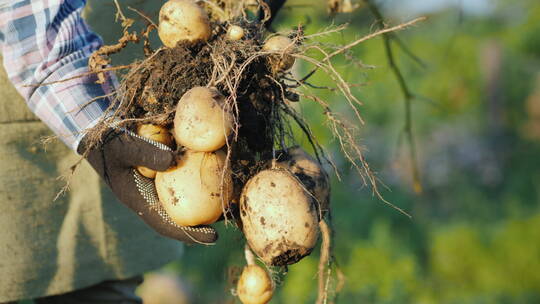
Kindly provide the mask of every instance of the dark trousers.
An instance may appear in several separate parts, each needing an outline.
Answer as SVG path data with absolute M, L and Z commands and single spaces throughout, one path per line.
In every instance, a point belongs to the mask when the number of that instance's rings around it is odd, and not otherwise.
M 59 295 L 45 297 L 33 300 L 35 304 L 118 304 L 142 304 L 142 300 L 137 296 L 135 294 L 135 290 L 143 281 L 142 276 L 138 276 L 133 278 L 122 280 L 115 280 L 107 281 L 82 289 Z M 6 304 L 16 304 L 16 302 L 3 303 Z

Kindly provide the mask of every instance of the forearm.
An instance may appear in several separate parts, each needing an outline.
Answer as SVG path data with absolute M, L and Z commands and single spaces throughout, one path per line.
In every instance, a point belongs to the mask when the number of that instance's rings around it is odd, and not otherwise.
M 15 0 L 8 4 L 0 4 L 0 47 L 4 60 L 4 66 L 11 81 L 27 102 L 31 110 L 52 129 L 55 134 L 74 150 L 76 150 L 85 130 L 95 125 L 103 115 L 109 103 L 108 98 L 98 98 L 110 94 L 114 89 L 114 79 L 110 78 L 104 85 L 95 84 L 96 78 L 93 74 L 75 78 L 88 72 L 87 62 L 90 55 L 101 46 L 101 39 L 91 31 L 81 17 L 81 12 L 86 2 L 81 0 L 51 0 L 47 1 L 37 0 Z

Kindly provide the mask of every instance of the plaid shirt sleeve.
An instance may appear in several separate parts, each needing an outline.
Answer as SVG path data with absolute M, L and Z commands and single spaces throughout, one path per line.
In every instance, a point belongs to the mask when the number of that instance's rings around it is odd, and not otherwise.
M 27 102 L 30 109 L 58 135 L 63 142 L 76 151 L 85 130 L 94 126 L 102 116 L 109 103 L 108 98 L 101 97 L 113 92 L 115 84 L 114 76 L 110 76 L 106 84 L 100 85 L 95 83 L 96 78 L 93 74 L 62 82 L 58 82 L 88 72 L 87 64 L 89 56 L 102 45 L 102 40 L 90 30 L 80 14 L 87 0 L 0 0 L 0 50 L 3 55 L 4 66 L 11 81 Z M 92 100 L 96 101 L 88 104 Z

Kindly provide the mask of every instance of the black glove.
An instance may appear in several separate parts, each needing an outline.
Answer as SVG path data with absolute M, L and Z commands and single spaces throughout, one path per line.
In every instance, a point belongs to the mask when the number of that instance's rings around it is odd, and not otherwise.
M 159 233 L 164 236 L 188 243 L 213 244 L 217 239 L 217 232 L 211 226 L 183 227 L 174 223 L 163 208 L 157 196 L 154 181 L 139 174 L 135 167 L 142 166 L 158 171 L 164 171 L 175 164 L 175 153 L 165 145 L 142 137 L 130 131 L 111 128 L 103 134 L 101 140 L 86 153 L 87 160 L 103 179 L 120 201 L 137 213 L 142 220 Z M 82 155 L 87 149 L 88 144 L 86 136 L 79 145 L 78 152 Z

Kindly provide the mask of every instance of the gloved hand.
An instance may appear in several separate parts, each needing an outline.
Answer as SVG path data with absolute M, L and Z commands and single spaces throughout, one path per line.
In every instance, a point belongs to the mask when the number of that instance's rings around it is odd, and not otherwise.
M 138 166 L 144 166 L 157 171 L 164 171 L 175 164 L 175 153 L 165 145 L 142 137 L 128 130 L 111 128 L 102 136 L 101 141 L 90 149 L 86 156 L 88 161 L 103 179 L 120 201 L 137 213 L 142 220 L 159 233 L 164 236 L 188 243 L 213 244 L 217 239 L 217 233 L 211 226 L 183 227 L 174 223 L 167 214 L 160 203 L 155 188 L 154 181 L 143 176 L 134 168 Z M 77 151 L 82 155 L 88 148 L 87 135 L 81 142 Z

